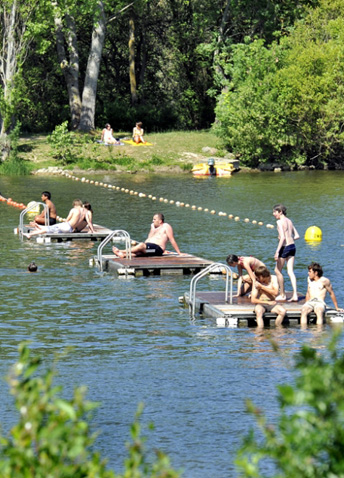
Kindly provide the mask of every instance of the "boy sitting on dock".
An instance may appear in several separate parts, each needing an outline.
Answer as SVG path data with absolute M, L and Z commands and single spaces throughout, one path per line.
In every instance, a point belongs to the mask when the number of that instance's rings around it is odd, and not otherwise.
M 300 322 L 302 326 L 307 325 L 307 317 L 313 310 L 317 316 L 316 324 L 323 324 L 326 307 L 325 298 L 328 291 L 335 307 L 338 312 L 344 312 L 344 310 L 338 307 L 337 300 L 333 290 L 332 285 L 329 279 L 323 276 L 323 271 L 320 264 L 313 262 L 308 267 L 308 287 L 306 295 L 306 303 L 302 306 L 301 313 L 301 320 Z
M 271 275 L 270 271 L 264 266 L 258 266 L 255 270 L 255 280 L 253 281 L 253 285 L 251 297 L 251 302 L 256 305 L 255 310 L 257 326 L 261 328 L 264 326 L 263 316 L 265 312 L 271 312 L 277 314 L 275 325 L 280 327 L 286 314 L 286 309 L 275 301 L 278 294 L 278 283 L 276 275 Z
M 175 240 L 172 227 L 168 224 L 164 222 L 164 214 L 158 213 L 153 216 L 153 220 L 148 237 L 145 242 L 142 242 L 135 246 L 131 250 L 132 256 L 162 256 L 166 248 L 167 242 L 170 241 L 177 254 L 181 254 L 178 246 Z M 113 247 L 112 249 L 115 255 L 122 258 L 126 258 L 126 251 Z

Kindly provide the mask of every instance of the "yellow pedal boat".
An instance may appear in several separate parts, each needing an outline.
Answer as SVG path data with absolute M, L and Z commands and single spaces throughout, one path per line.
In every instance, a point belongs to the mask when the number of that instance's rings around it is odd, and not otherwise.
M 195 165 L 192 169 L 193 175 L 198 176 L 220 176 L 224 177 L 227 176 L 231 176 L 236 169 L 232 162 L 224 160 L 215 162 L 211 157 L 207 163 L 199 163 Z

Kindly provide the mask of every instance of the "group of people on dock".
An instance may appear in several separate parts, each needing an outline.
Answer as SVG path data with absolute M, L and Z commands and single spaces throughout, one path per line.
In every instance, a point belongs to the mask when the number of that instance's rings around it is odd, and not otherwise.
M 287 263 L 287 270 L 293 290 L 292 295 L 287 301 L 292 302 L 298 302 L 297 283 L 294 271 L 294 264 L 296 249 L 294 241 L 300 237 L 291 220 L 286 217 L 286 206 L 279 204 L 273 207 L 273 214 L 277 221 L 278 243 L 274 258 L 276 262 L 275 272 L 273 276 L 263 262 L 254 257 L 237 256 L 232 254 L 227 257 L 226 261 L 230 267 L 238 267 L 238 280 L 237 297 L 250 293 L 251 302 L 255 305 L 255 311 L 258 328 L 264 326 L 263 316 L 265 312 L 271 312 L 277 315 L 275 323 L 277 327 L 281 325 L 287 312 L 284 306 L 279 302 L 287 300 L 282 269 Z M 313 262 L 308 266 L 308 284 L 305 302 L 301 309 L 301 317 L 300 322 L 302 326 L 306 326 L 309 313 L 314 312 L 316 316 L 316 324 L 323 324 L 326 307 L 325 298 L 328 291 L 337 311 L 344 312 L 338 305 L 336 297 L 329 279 L 323 276 L 323 271 L 320 264 Z M 243 276 L 243 270 L 247 270 L 247 274 Z
M 40 214 L 39 213 L 29 225 L 35 229 L 31 232 L 22 234 L 29 239 L 33 236 L 45 234 L 81 232 L 87 225 L 89 232 L 94 233 L 93 218 L 93 211 L 90 203 L 86 201 L 82 202 L 79 198 L 73 201 L 72 207 L 65 221 L 57 224 L 57 216 L 55 204 L 51 200 L 51 194 L 48 190 L 41 193 L 41 200 L 46 206 Z M 45 224 L 47 219 L 50 224 Z M 48 214 L 46 214 L 46 209 L 48 210 Z
M 266 312 L 276 313 L 276 326 L 281 325 L 287 312 L 285 308 L 281 302 L 298 302 L 297 282 L 294 272 L 294 265 L 296 250 L 295 241 L 300 237 L 293 223 L 286 215 L 286 207 L 282 204 L 278 204 L 273 207 L 273 214 L 277 221 L 278 243 L 274 257 L 276 263 L 274 276 L 262 261 L 252 256 L 238 256 L 231 253 L 226 259 L 228 266 L 238 268 L 238 282 L 236 298 L 249 294 L 250 300 L 255 306 L 255 312 L 258 327 L 264 327 L 263 317 Z M 50 233 L 64 233 L 79 232 L 88 226 L 90 232 L 94 232 L 91 205 L 78 199 L 73 201 L 73 206 L 64 222 L 56 223 L 57 217 L 55 206 L 51 200 L 50 192 L 44 191 L 41 197 L 48 210 L 48 215 L 44 209 L 30 225 L 35 229 L 24 236 L 30 239 L 32 236 Z M 329 279 L 323 276 L 323 271 L 320 264 L 313 262 L 308 266 L 308 284 L 305 303 L 301 309 L 301 326 L 307 325 L 307 319 L 311 312 L 315 312 L 317 324 L 323 324 L 326 307 L 325 298 L 328 292 L 337 311 L 344 312 L 338 305 L 336 297 Z M 156 213 L 153 218 L 150 230 L 147 239 L 131 248 L 131 256 L 162 256 L 166 249 L 167 243 L 170 242 L 177 254 L 181 254 L 179 247 L 175 239 L 172 226 L 165 222 L 164 214 Z M 282 271 L 286 264 L 292 287 L 292 296 L 287 299 Z M 112 249 L 115 255 L 120 258 L 126 258 L 127 250 L 119 250 L 115 245 Z M 49 221 L 49 225 L 45 224 L 48 216 Z M 245 269 L 247 274 L 242 274 Z

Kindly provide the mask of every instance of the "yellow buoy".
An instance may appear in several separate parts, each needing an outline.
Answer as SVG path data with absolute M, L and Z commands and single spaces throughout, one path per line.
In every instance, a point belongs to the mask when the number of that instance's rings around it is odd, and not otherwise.
M 311 226 L 306 230 L 304 238 L 307 241 L 321 241 L 322 239 L 322 232 L 320 228 L 316 226 Z

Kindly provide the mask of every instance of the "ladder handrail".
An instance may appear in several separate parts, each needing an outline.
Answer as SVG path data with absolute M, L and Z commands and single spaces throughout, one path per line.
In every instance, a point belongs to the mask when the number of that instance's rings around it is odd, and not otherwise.
M 30 206 L 26 207 L 25 209 L 21 211 L 19 221 L 19 234 L 21 235 L 23 234 L 24 220 L 24 216 L 33 209 L 37 207 L 37 205 L 42 205 L 44 209 L 45 223 L 45 225 L 49 225 L 49 208 L 45 203 L 41 202 L 33 202 L 35 203 Z
M 225 297 L 225 301 L 227 302 L 228 295 L 229 277 L 230 279 L 230 288 L 229 303 L 232 304 L 233 302 L 233 272 L 229 266 L 222 263 L 213 263 L 201 271 L 193 277 L 190 283 L 189 300 L 189 305 L 191 305 L 191 312 L 193 317 L 194 315 L 196 299 L 196 287 L 199 280 L 207 275 L 214 269 L 220 268 L 226 270 L 226 280 Z
M 124 238 L 125 242 L 126 255 L 131 261 L 131 241 L 130 236 L 128 232 L 124 230 L 114 230 L 102 241 L 98 247 L 97 252 L 97 259 L 100 270 L 101 271 L 103 270 L 102 257 L 102 251 L 105 246 L 111 241 L 113 237 L 118 236 Z

